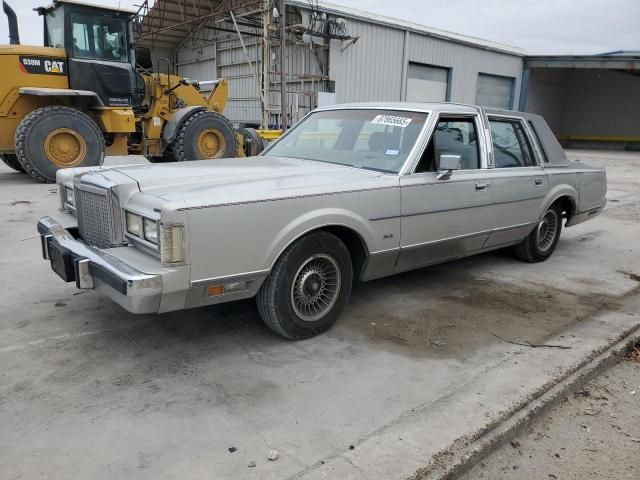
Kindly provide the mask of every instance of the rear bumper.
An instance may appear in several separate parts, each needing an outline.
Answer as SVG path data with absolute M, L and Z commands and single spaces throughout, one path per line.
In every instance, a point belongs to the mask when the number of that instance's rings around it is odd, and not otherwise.
M 40 233 L 43 258 L 50 261 L 53 270 L 66 282 L 75 282 L 77 287 L 83 289 L 95 289 L 106 295 L 125 309 L 133 313 L 157 313 L 160 309 L 163 288 L 161 275 L 147 274 L 138 271 L 112 256 L 90 247 L 75 237 L 73 229 L 66 229 L 59 223 L 49 217 L 43 217 L 38 224 L 38 232 Z

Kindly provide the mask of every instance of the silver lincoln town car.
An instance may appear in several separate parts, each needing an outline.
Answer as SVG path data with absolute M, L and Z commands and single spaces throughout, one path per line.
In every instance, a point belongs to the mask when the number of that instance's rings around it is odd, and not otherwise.
M 315 110 L 256 158 L 72 169 L 58 171 L 60 213 L 57 218 L 43 217 L 38 224 L 44 255 L 60 278 L 82 289 L 96 289 L 133 313 L 160 313 L 255 297 L 260 316 L 273 331 L 289 339 L 304 339 L 331 328 L 348 301 L 353 284 L 486 251 L 510 247 L 526 262 L 540 262 L 549 258 L 558 243 L 563 225 L 570 227 L 598 215 L 605 205 L 606 178 L 603 166 L 569 160 L 542 117 L 530 114 L 451 104 L 372 103 L 343 105 Z

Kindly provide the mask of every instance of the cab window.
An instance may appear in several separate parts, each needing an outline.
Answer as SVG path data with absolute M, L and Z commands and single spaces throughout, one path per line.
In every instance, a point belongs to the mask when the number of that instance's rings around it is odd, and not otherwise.
M 71 14 L 72 28 L 73 55 L 77 58 L 85 58 L 110 61 L 128 62 L 126 35 L 126 25 L 124 20 L 116 18 L 103 18 L 77 13 Z
M 58 48 L 64 48 L 64 14 L 60 11 L 50 11 L 45 18 L 45 28 L 46 32 L 45 41 L 46 46 Z
M 529 141 L 522 125 L 520 121 L 516 120 L 502 119 L 490 119 L 490 127 L 496 168 L 503 168 L 535 166 L 535 158 Z
M 478 137 L 474 118 L 465 117 L 459 118 L 447 117 L 445 118 L 440 118 L 427 147 L 416 169 L 416 173 L 434 171 L 438 171 L 438 161 L 441 155 L 459 155 L 461 158 L 461 169 L 465 170 L 480 169 L 480 158 L 478 142 Z

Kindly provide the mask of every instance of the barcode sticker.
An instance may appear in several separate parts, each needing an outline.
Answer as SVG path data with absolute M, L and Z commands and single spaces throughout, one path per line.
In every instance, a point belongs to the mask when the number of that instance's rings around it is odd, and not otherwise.
M 405 128 L 411 123 L 412 119 L 404 117 L 393 116 L 387 115 L 378 115 L 370 122 L 374 124 L 379 124 L 399 127 L 401 128 Z

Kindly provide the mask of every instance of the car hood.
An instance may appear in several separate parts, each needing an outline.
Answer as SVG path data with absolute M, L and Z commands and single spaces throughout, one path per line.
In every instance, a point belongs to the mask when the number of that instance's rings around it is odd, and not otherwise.
M 263 156 L 241 159 L 210 160 L 174 163 L 124 166 L 112 169 L 137 182 L 141 192 L 172 202 L 177 201 L 184 202 L 189 206 L 235 203 L 373 188 L 397 182 L 397 177 L 372 171 L 307 160 L 278 157 Z

